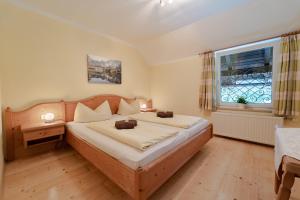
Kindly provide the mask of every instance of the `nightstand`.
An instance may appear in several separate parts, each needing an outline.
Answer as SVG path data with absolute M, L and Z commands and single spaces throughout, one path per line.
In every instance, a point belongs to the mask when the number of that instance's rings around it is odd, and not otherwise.
M 28 124 L 25 126 L 21 126 L 21 130 L 23 137 L 24 147 L 26 148 L 30 147 L 51 142 L 56 142 L 61 141 L 63 140 L 63 136 L 65 132 L 65 122 L 61 120 L 60 120 L 49 123 L 42 123 Z
M 140 109 L 141 112 L 156 112 L 157 110 L 158 109 L 150 108 L 146 108 L 144 109 Z

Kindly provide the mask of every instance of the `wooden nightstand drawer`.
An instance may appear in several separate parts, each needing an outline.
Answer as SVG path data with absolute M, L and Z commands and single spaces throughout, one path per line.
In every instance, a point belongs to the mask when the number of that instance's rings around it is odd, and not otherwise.
M 40 145 L 45 144 L 56 143 L 63 140 L 63 136 L 65 132 L 65 122 L 61 120 L 60 120 L 49 123 L 44 123 L 28 124 L 21 127 L 21 131 L 23 135 L 23 140 L 24 146 L 25 148 L 32 147 L 36 147 Z
M 24 136 L 24 141 L 34 140 L 52 136 L 64 134 L 64 130 L 65 131 L 63 126 L 59 127 L 56 127 L 44 129 L 35 131 L 25 132 L 24 131 L 23 138 Z

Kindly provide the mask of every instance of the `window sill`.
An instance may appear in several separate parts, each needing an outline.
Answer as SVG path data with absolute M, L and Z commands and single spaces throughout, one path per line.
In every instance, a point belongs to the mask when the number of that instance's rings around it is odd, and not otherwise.
M 270 114 L 272 113 L 272 109 L 270 108 L 266 108 L 252 107 L 242 108 L 230 106 L 219 106 L 217 109 L 217 111 L 230 111 L 245 112 L 249 112 L 253 113 L 251 112 L 264 113 L 270 113 Z

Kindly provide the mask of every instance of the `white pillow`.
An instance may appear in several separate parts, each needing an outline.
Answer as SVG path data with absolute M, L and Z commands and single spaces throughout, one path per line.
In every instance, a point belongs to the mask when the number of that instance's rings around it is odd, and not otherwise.
M 111 115 L 103 113 L 100 112 L 100 113 L 93 110 L 81 103 L 78 103 L 75 110 L 74 117 L 74 121 L 77 122 L 82 122 L 80 123 L 86 122 L 90 122 L 101 121 L 106 120 L 111 118 Z
M 110 106 L 107 100 L 104 102 L 95 109 L 96 112 L 109 115 L 111 116 L 112 114 L 110 107 Z
M 121 99 L 118 110 L 118 114 L 121 115 L 126 115 L 135 114 L 140 112 L 140 105 L 138 101 L 135 101 L 129 104 L 125 101 L 126 100 Z

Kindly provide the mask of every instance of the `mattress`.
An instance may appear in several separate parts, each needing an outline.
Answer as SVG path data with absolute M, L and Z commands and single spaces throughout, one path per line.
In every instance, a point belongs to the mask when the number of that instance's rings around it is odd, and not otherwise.
M 103 151 L 121 162 L 132 169 L 136 169 L 144 166 L 150 163 L 164 154 L 173 149 L 178 145 L 184 142 L 190 138 L 197 134 L 201 134 L 205 131 L 200 132 L 208 126 L 209 122 L 203 119 L 203 120 L 188 129 L 181 129 L 177 135 L 167 139 L 151 147 L 144 151 L 140 151 L 134 148 L 122 143 L 102 134 L 91 129 L 86 127 L 87 123 L 83 123 L 69 122 L 67 124 L 68 129 L 77 137 L 85 141 Z M 113 115 L 113 119 L 122 120 L 127 118 L 123 116 L 117 115 Z M 156 126 L 167 126 L 165 125 L 151 123 Z

